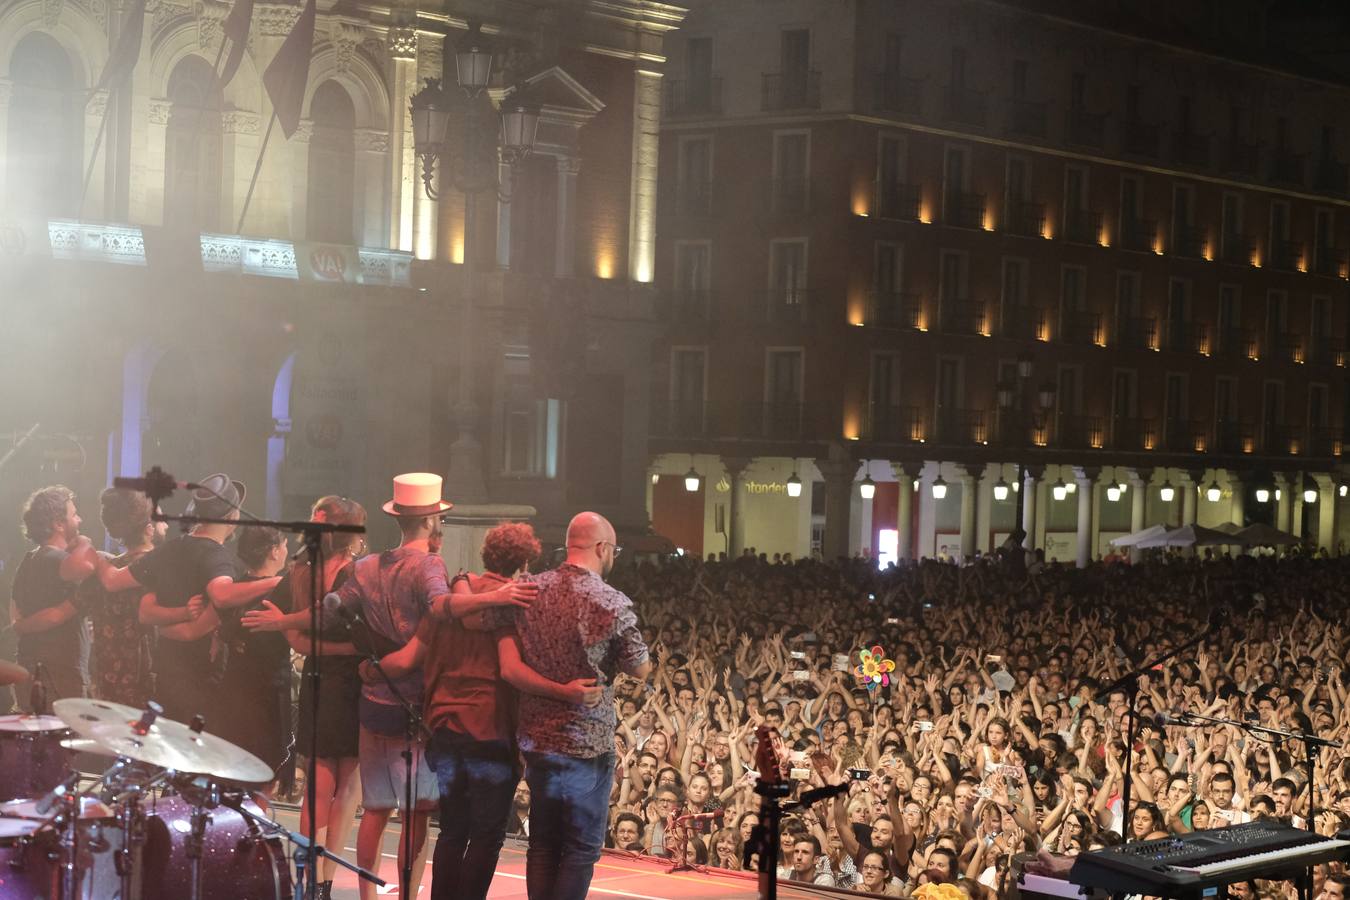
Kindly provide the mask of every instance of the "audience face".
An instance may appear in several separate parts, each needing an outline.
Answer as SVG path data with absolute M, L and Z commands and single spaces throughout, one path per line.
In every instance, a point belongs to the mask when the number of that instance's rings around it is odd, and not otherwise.
M 792 846 L 792 868 L 795 875 L 808 880 L 814 875 L 816 864 L 817 855 L 814 844 L 808 840 L 798 840 Z

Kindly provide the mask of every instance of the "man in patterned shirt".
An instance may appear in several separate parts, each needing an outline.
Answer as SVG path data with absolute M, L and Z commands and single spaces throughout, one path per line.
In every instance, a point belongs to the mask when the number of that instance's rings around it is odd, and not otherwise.
M 615 766 L 613 679 L 620 671 L 640 679 L 649 676 L 652 666 L 629 598 L 604 582 L 619 552 L 613 526 L 598 513 L 582 512 L 567 527 L 567 560 L 557 569 L 538 575 L 539 595 L 529 607 L 515 611 L 524 663 L 546 678 L 564 684 L 578 678 L 596 678 L 604 690 L 603 700 L 595 707 L 582 707 L 528 694 L 520 695 L 518 741 L 527 763 L 526 777 L 531 793 L 531 826 L 526 868 L 529 900 L 582 900 L 586 895 L 606 831 L 608 806 Z

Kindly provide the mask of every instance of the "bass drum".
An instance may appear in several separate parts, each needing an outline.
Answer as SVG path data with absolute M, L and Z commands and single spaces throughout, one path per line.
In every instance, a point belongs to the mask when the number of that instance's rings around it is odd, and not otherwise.
M 210 809 L 201 850 L 201 900 L 293 900 L 289 868 L 280 838 L 263 836 L 259 830 L 235 810 L 220 806 Z M 146 807 L 146 840 L 142 856 L 142 880 L 144 900 L 186 900 L 193 897 L 190 853 L 193 807 L 181 797 L 161 797 Z M 261 815 L 261 810 L 249 800 L 244 804 Z

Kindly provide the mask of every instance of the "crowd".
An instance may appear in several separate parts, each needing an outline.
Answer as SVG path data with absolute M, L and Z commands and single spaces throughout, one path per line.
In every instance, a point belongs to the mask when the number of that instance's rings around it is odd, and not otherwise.
M 1267 743 L 1231 726 L 1200 728 L 1158 724 L 1155 713 L 1188 711 L 1350 741 L 1344 620 L 1350 561 L 1241 556 L 1207 561 L 1179 557 L 1134 565 L 1026 568 L 991 557 L 964 567 L 932 561 L 880 571 L 865 559 L 837 565 L 748 555 L 732 562 L 679 559 L 624 570 L 615 581 L 633 600 L 657 666 L 649 682 L 622 681 L 616 691 L 618 768 L 613 785 L 608 846 L 728 869 L 747 869 L 745 849 L 760 806 L 753 768 L 756 730 L 765 723 L 782 731 L 801 790 L 852 780 L 848 794 L 787 817 L 781 827 L 780 878 L 905 897 L 929 882 L 949 882 L 976 898 L 1006 894 L 1013 858 L 1040 850 L 1069 855 L 1118 843 L 1276 816 L 1301 826 L 1309 814 L 1324 835 L 1350 826 L 1350 771 L 1344 751 L 1321 752 L 1316 785 L 1308 789 L 1298 742 Z M 1194 652 L 1185 653 L 1141 679 L 1131 809 L 1121 809 L 1127 700 L 1123 691 L 1097 696 L 1120 675 L 1203 632 L 1214 608 L 1229 614 Z M 876 646 L 896 664 L 888 686 L 859 687 L 860 651 Z M 1322 868 L 1316 886 L 1326 897 L 1343 897 L 1347 875 Z M 1288 883 L 1242 885 L 1243 896 L 1294 896 Z
M 1185 711 L 1350 741 L 1344 620 L 1350 559 L 1174 557 L 1077 569 L 1001 554 L 962 566 L 933 560 L 880 570 L 870 561 L 673 558 L 618 566 L 614 531 L 600 518 L 569 533 L 568 564 L 534 579 L 552 614 L 519 587 L 520 570 L 548 568 L 527 526 L 502 526 L 485 546 L 486 573 L 451 579 L 439 558 L 438 504 L 402 508 L 390 501 L 404 538 L 400 548 L 370 555 L 357 536 L 329 539 L 319 588 L 355 602 L 390 643 L 378 653 L 409 696 L 423 696 L 434 734 L 416 794 L 419 814 L 490 781 L 500 820 L 482 834 L 467 817 L 443 818 L 436 863 L 490 876 L 503 828 L 545 843 L 560 814 L 539 789 L 612 761 L 606 816 L 595 824 L 609 848 L 735 871 L 759 867 L 751 842 L 758 818 L 756 743 L 764 725 L 781 735 L 794 793 L 846 783 L 847 791 L 786 816 L 780 827 L 779 878 L 890 896 L 922 896 L 939 883 L 979 898 L 1006 895 L 1018 861 L 1038 852 L 1069 856 L 1109 845 L 1273 817 L 1331 834 L 1350 826 L 1350 767 L 1342 750 L 1320 751 L 1315 785 L 1308 785 L 1300 743 L 1263 741 L 1234 726 L 1178 727 L 1153 717 Z M 111 490 L 101 497 L 101 519 L 126 552 L 95 557 L 82 537 L 73 494 L 52 488 L 31 498 L 24 521 L 35 548 L 15 584 L 14 626 L 24 664 L 44 661 L 54 696 L 91 694 L 135 705 L 152 690 L 179 719 L 217 698 L 217 730 L 282 768 L 290 742 L 291 658 L 324 668 L 326 690 L 318 711 L 300 694 L 300 750 L 317 721 L 320 750 L 317 816 L 321 840 L 342 841 L 361 802 L 363 858 L 378 854 L 384 823 L 397 806 L 401 718 L 340 623 L 310 636 L 307 561 L 289 571 L 285 536 L 262 529 L 217 529 L 206 526 L 167 544 L 140 496 Z M 1127 773 L 1127 694 L 1102 691 L 1124 673 L 1206 631 L 1203 642 L 1139 679 L 1139 738 Z M 347 498 L 327 497 L 313 506 L 317 521 L 361 523 L 366 512 Z M 568 625 L 598 628 L 577 662 L 563 659 Z M 883 683 L 859 683 L 863 650 L 893 662 Z M 1343 898 L 1347 875 L 1333 865 L 1317 871 L 1316 891 Z M 1239 885 L 1240 896 L 1293 897 L 1291 883 Z M 381 623 L 381 597 L 408 595 L 409 607 Z M 93 656 L 81 666 L 81 620 L 93 620 Z M 538 776 L 518 784 L 518 747 Z M 199 511 L 227 512 L 217 496 L 198 498 Z M 454 863 L 441 860 L 447 832 L 455 834 Z M 1125 778 L 1133 784 L 1130 809 L 1121 803 Z

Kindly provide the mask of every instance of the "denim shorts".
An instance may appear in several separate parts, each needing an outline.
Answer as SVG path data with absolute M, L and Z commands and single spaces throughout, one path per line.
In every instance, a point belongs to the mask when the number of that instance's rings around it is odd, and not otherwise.
M 362 788 L 361 807 L 375 811 L 401 810 L 404 806 L 406 773 L 403 755 L 406 738 L 381 735 L 361 727 L 359 741 L 359 764 Z M 436 776 L 427 763 L 424 746 L 420 741 L 413 744 L 414 780 L 414 808 L 418 810 L 433 810 L 438 806 L 439 792 Z

